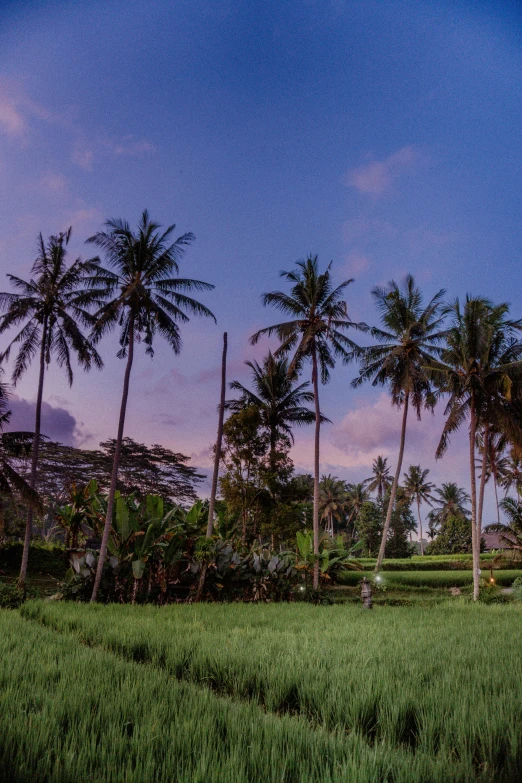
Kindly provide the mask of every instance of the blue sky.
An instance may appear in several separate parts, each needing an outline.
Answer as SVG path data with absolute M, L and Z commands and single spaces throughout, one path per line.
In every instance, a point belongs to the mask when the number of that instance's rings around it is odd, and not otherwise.
M 22 2 L 0 3 L 0 273 L 28 274 L 39 231 L 48 236 L 72 224 L 74 254 L 90 255 L 83 242 L 108 217 L 125 217 L 134 224 L 145 206 L 155 219 L 197 235 L 182 264 L 182 273 L 216 283 L 216 290 L 204 297 L 219 323 L 193 321 L 184 330 L 184 352 L 177 358 L 158 342 L 154 362 L 140 354 L 133 379 L 127 433 L 148 443 L 159 442 L 193 455 L 196 463 L 207 466 L 216 423 L 220 343 L 223 330 L 230 332 L 230 376 L 248 381 L 242 362 L 263 353 L 248 346 L 248 335 L 275 318 L 261 306 L 261 292 L 279 287 L 278 272 L 312 252 L 325 263 L 333 260 L 336 279 L 356 277 L 347 297 L 352 317 L 375 322 L 370 289 L 411 270 L 428 296 L 444 286 L 451 297 L 471 292 L 513 302 L 513 313 L 519 316 L 522 178 L 522 9 L 518 3 L 403 0 L 351 2 L 163 2 Z M 348 388 L 355 369 L 340 367 L 323 393 L 323 409 L 334 424 L 324 429 L 323 467 L 351 480 L 365 475 L 376 453 L 395 454 L 399 420 L 380 391 Z M 104 373 L 78 374 L 71 391 L 55 366 L 49 374 L 45 394 L 57 433 L 90 447 L 114 433 L 123 371 L 112 339 L 101 346 L 106 365 Z M 411 430 L 405 462 L 422 462 L 437 480 L 467 473 L 460 439 L 443 462 L 435 465 L 432 453 L 441 422 L 439 414 Z M 294 457 L 301 468 L 310 467 L 312 432 L 299 432 Z M 33 372 L 16 389 L 20 398 L 31 401 L 36 397 Z

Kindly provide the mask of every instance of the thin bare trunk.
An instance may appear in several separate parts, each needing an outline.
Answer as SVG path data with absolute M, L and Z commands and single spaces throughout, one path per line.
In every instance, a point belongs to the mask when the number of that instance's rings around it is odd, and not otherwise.
M 91 602 L 96 602 L 102 577 L 107 550 L 108 540 L 111 529 L 115 495 L 120 459 L 130 380 L 134 351 L 134 318 L 131 313 L 129 328 L 129 341 L 127 363 L 125 372 L 117 436 L 114 455 L 107 507 L 107 511 L 100 549 L 99 557 Z
M 47 334 L 47 320 L 44 319 L 42 330 L 42 337 L 40 353 L 39 379 L 36 405 L 35 426 L 32 448 L 32 452 L 30 482 L 31 489 L 35 489 L 36 485 L 37 469 L 41 430 L 41 414 L 45 369 L 45 361 Z M 30 543 L 32 533 L 33 513 L 33 508 L 29 506 L 27 514 L 22 558 L 18 584 L 20 589 L 25 590 L 25 584 L 27 572 Z
M 422 520 L 420 510 L 420 500 L 417 496 L 417 501 L 418 517 L 419 521 L 420 539 L 420 553 L 422 557 L 424 555 L 423 544 L 423 535 Z
M 312 359 L 313 357 L 313 364 L 312 379 L 314 396 L 315 412 L 315 432 L 314 455 L 314 485 L 313 508 L 313 533 L 314 555 L 319 556 L 319 469 L 320 447 L 320 413 L 319 394 L 318 390 L 319 384 L 316 349 L 314 344 Z M 313 581 L 313 590 L 319 590 L 319 562 L 317 558 L 314 564 Z
M 489 459 L 489 424 L 486 422 L 484 426 L 483 441 L 483 453 L 481 475 L 479 490 L 477 525 L 477 534 L 480 547 L 482 525 L 483 509 L 487 471 Z
M 221 388 L 218 427 L 215 449 L 214 464 L 210 498 L 208 519 L 206 533 L 206 538 L 211 538 L 213 530 L 215 503 L 216 498 L 219 473 L 219 467 L 221 454 L 225 404 L 226 388 L 226 366 L 227 344 L 227 331 L 223 336 L 222 368 L 221 379 Z M 202 569 L 195 598 L 196 603 L 200 601 L 203 591 L 207 568 L 207 564 L 203 563 Z
M 494 483 L 494 487 L 495 497 L 496 503 L 497 517 L 498 524 L 500 524 L 500 512 L 498 496 L 498 487 L 496 471 L 493 475 Z
M 402 465 L 404 451 L 407 420 L 409 401 L 409 395 L 406 395 L 404 406 L 398 462 L 390 495 L 379 552 L 375 568 L 375 574 L 380 571 L 384 557 L 387 539 L 391 521 Z
M 479 572 L 480 558 L 480 539 L 477 540 L 477 504 L 476 481 L 475 447 L 476 425 L 476 415 L 474 398 L 472 397 L 471 403 L 469 443 L 470 455 L 471 508 L 472 514 L 471 522 L 472 530 L 473 577 L 473 601 L 478 600 L 479 594 L 479 584 L 480 576 Z

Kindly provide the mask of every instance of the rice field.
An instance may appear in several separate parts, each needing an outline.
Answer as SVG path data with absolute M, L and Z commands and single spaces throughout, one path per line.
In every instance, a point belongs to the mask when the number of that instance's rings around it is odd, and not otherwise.
M 316 606 L 305 604 L 252 605 L 108 606 L 29 601 L 20 612 L 0 612 L 0 771 L 6 780 L 19 781 L 209 781 L 213 783 L 322 782 L 371 783 L 447 782 L 516 783 L 522 767 L 521 608 L 517 605 L 471 605 L 460 600 L 427 608 L 378 607 L 369 613 L 354 605 Z
M 418 587 L 429 587 L 439 589 L 448 589 L 453 586 L 458 587 L 472 586 L 473 578 L 471 570 L 432 570 L 391 571 L 382 571 L 380 574 L 382 586 L 397 587 L 405 586 Z M 522 575 L 522 570 L 499 570 L 493 569 L 493 574 L 496 584 L 501 587 L 510 587 L 514 580 Z M 344 585 L 353 586 L 358 585 L 365 574 L 359 571 L 345 571 L 340 575 L 339 580 Z M 489 569 L 482 568 L 482 576 L 487 579 L 490 573 Z M 371 579 L 371 575 L 366 576 Z

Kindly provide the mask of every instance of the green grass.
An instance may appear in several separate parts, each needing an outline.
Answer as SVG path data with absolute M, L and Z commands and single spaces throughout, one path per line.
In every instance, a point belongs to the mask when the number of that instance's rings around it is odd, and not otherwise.
M 297 726 L 316 743 L 319 736 L 339 743 L 346 756 L 342 773 L 327 765 L 312 772 L 310 756 L 305 754 L 300 772 L 299 749 L 293 755 L 298 772 L 285 772 L 282 765 L 279 778 L 259 761 L 259 771 L 251 777 L 229 778 L 235 781 L 295 780 L 336 781 L 474 781 L 516 783 L 522 763 L 522 696 L 520 685 L 522 654 L 517 635 L 522 613 L 520 606 L 477 606 L 458 601 L 429 608 L 379 608 L 367 613 L 358 606 L 262 605 L 214 605 L 157 607 L 107 606 L 35 602 L 24 605 L 23 616 L 85 643 L 109 661 L 144 664 L 139 670 L 195 687 L 208 699 L 229 696 L 237 709 L 251 710 L 249 721 L 272 719 L 270 726 Z M 365 754 L 371 750 L 378 765 L 383 757 L 397 765 L 394 772 L 375 771 Z M 277 738 L 272 753 L 270 739 L 264 750 L 277 759 L 281 746 Z M 109 673 L 105 693 L 112 692 Z M 26 622 L 32 634 L 37 624 Z M 219 774 L 207 780 L 221 780 Z
M 404 745 L 392 748 L 385 740 L 371 743 L 359 732 L 325 731 L 298 717 L 266 713 L 255 704 L 218 697 L 208 688 L 174 680 L 163 668 L 129 662 L 103 650 L 84 647 L 70 634 L 61 634 L 23 620 L 14 612 L 2 611 L 0 619 L 0 779 L 12 783 L 175 783 L 363 783 L 465 783 L 476 779 L 471 756 L 459 759 L 440 750 L 437 759 Z M 102 623 L 104 613 L 95 614 Z M 107 613 L 107 621 L 116 615 Z
M 448 589 L 453 586 L 458 587 L 465 587 L 471 585 L 473 580 L 472 571 L 448 571 L 444 570 L 440 571 L 387 571 L 381 571 L 382 584 L 392 587 L 408 586 L 415 587 L 428 587 L 442 589 Z M 521 575 L 520 570 L 502 570 L 498 571 L 494 568 L 493 573 L 495 581 L 498 586 L 508 587 L 513 583 L 514 579 Z M 345 571 L 340 575 L 339 580 L 341 584 L 352 586 L 359 584 L 364 574 L 356 571 Z M 482 569 L 482 577 L 489 578 L 489 569 Z

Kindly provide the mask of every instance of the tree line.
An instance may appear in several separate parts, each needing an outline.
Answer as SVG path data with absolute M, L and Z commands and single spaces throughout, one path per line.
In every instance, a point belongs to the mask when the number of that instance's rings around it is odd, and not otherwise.
M 278 345 L 262 365 L 250 363 L 254 381 L 253 391 L 234 381 L 231 387 L 241 395 L 225 404 L 231 414 L 224 426 L 224 446 L 216 451 L 224 466 L 220 489 L 243 509 L 241 537 L 246 538 L 248 522 L 244 492 L 236 478 L 243 471 L 262 471 L 256 498 L 267 493 L 273 503 L 283 502 L 283 487 L 293 471 L 287 454 L 295 426 L 314 424 L 314 460 L 312 503 L 314 589 L 318 589 L 321 503 L 320 456 L 320 428 L 327 420 L 320 408 L 320 386 L 327 383 L 337 363 L 356 363 L 359 370 L 351 385 L 355 388 L 367 382 L 389 389 L 392 404 L 403 411 L 396 468 L 382 503 L 382 529 L 375 571 L 381 568 L 394 514 L 400 506 L 400 483 L 409 416 L 432 410 L 441 398 L 445 407 L 445 422 L 435 456 L 443 457 L 452 434 L 465 424 L 469 430 L 470 522 L 473 557 L 474 597 L 478 599 L 480 543 L 485 484 L 495 467 L 491 456 L 500 441 L 512 448 L 515 460 L 522 442 L 520 381 L 522 366 L 521 320 L 511 319 L 508 303 L 495 304 L 485 297 L 467 295 L 464 300 L 447 301 L 443 288 L 426 303 L 412 275 L 371 291 L 381 323 L 377 326 L 351 320 L 345 296 L 352 279 L 333 285 L 331 263 L 321 271 L 317 256 L 311 256 L 280 274 L 288 288 L 263 294 L 263 305 L 277 309 L 281 319 L 250 337 L 254 346 L 262 336 L 277 337 Z M 0 334 L 17 331 L 0 355 L 2 365 L 15 353 L 11 380 L 15 386 L 35 359 L 39 364 L 34 433 L 28 446 L 27 433 L 3 433 L 1 491 L 22 493 L 28 505 L 20 583 L 25 584 L 34 511 L 41 512 L 41 498 L 37 490 L 39 458 L 42 447 L 41 416 L 45 374 L 53 358 L 73 383 L 72 356 L 85 371 L 104 366 L 97 345 L 107 333 L 118 329 L 120 347 L 117 356 L 125 360 L 121 405 L 113 452 L 106 511 L 92 600 L 96 600 L 105 562 L 124 443 L 125 418 L 135 349 L 142 342 L 146 353 L 153 357 L 155 336 L 163 337 L 176 355 L 182 350 L 181 327 L 193 316 L 216 318 L 192 293 L 213 290 L 212 284 L 179 276 L 179 265 L 194 237 L 190 232 L 173 239 L 174 225 L 164 230 L 144 212 L 135 231 L 125 220 L 108 220 L 103 230 L 86 240 L 104 256 L 69 262 L 66 254 L 72 230 L 39 241 L 38 253 L 28 281 L 8 274 L 13 291 L 0 294 Z M 10 455 L 30 457 L 30 469 L 27 481 L 13 468 Z M 410 497 L 421 503 L 422 470 L 411 478 Z M 247 463 L 245 447 L 260 454 L 257 465 Z M 7 390 L 3 389 L 2 427 L 8 420 Z M 285 391 L 276 403 L 269 384 L 278 383 Z M 358 332 L 374 340 L 368 347 L 351 338 Z M 306 366 L 310 368 L 309 379 L 299 381 Z M 241 443 L 249 426 L 254 438 Z M 478 449 L 483 456 L 477 483 Z M 212 510 L 207 531 L 212 531 Z M 286 500 L 295 504 L 295 494 Z

